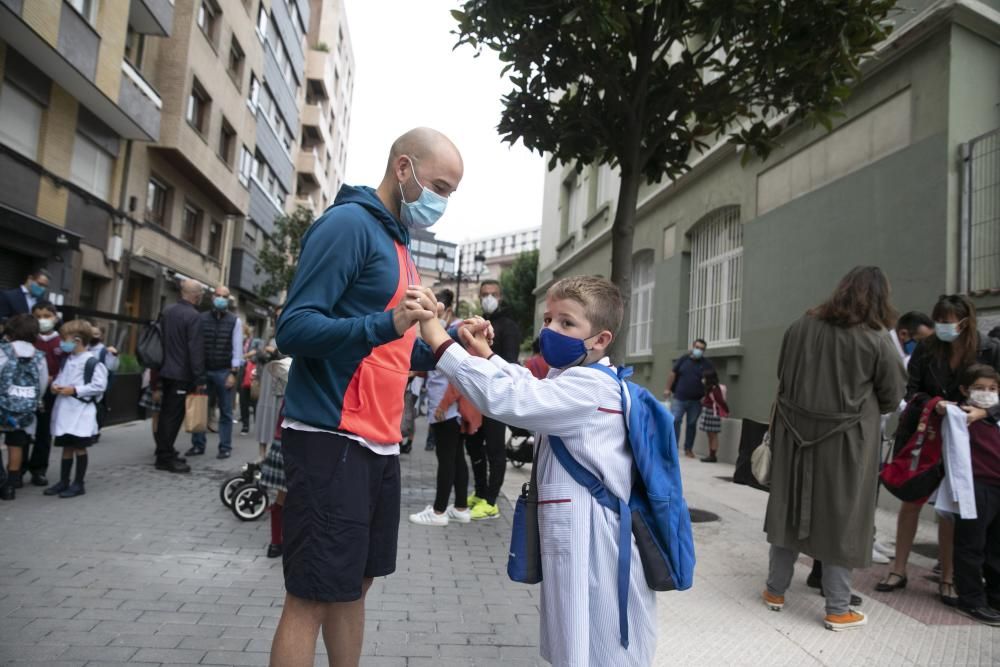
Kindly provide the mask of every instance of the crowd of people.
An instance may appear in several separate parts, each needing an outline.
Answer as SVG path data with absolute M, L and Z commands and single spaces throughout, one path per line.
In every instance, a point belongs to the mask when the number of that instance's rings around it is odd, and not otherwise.
M 541 656 L 554 664 L 650 665 L 656 645 L 656 603 L 637 541 L 620 542 L 624 517 L 607 497 L 630 498 L 637 468 L 630 446 L 621 386 L 607 352 L 622 327 L 624 304 L 619 288 L 600 276 L 558 279 L 545 294 L 543 325 L 530 357 L 519 364 L 522 333 L 505 307 L 500 283 L 485 280 L 478 290 L 483 317 L 458 318 L 453 292 L 421 288 L 408 250 L 410 231 L 435 224 L 464 175 L 461 154 L 447 136 L 419 127 L 395 140 L 379 187 L 345 187 L 303 238 L 298 268 L 271 341 L 257 340 L 231 311 L 228 289 L 217 287 L 208 310 L 199 311 L 204 286 L 190 279 L 180 285 L 180 299 L 161 313 L 163 364 L 149 376 L 142 401 L 154 414 L 155 468 L 172 473 L 190 472 L 189 459 L 207 452 L 206 434 L 195 434 L 183 458 L 175 447 L 190 392 L 212 395 L 219 412 L 218 459 L 231 456 L 234 398 L 239 393 L 241 432 L 248 435 L 253 412 L 264 484 L 275 491 L 268 557 L 282 557 L 286 599 L 273 641 L 271 665 L 312 665 L 321 631 L 331 664 L 359 664 L 365 620 L 365 597 L 374 579 L 395 572 L 401 498 L 400 457 L 411 453 L 422 403 L 431 425 L 426 448 L 434 450 L 438 465 L 433 501 L 408 520 L 430 528 L 497 518 L 506 462 L 507 427 L 538 433 L 532 475 L 541 568 Z M 962 295 L 941 296 L 929 314 L 896 314 L 886 274 L 874 266 L 850 270 L 829 298 L 788 327 L 781 344 L 768 442 L 770 457 L 765 530 L 770 549 L 763 605 L 781 612 L 800 553 L 816 560 L 809 582 L 825 595 L 825 627 L 839 632 L 868 622 L 851 585 L 852 570 L 868 567 L 888 549 L 875 538 L 875 515 L 884 443 L 895 430 L 893 455 L 908 446 L 929 400 L 957 454 L 943 474 L 956 493 L 934 499 L 939 526 L 940 600 L 979 622 L 1000 627 L 1000 341 L 979 331 L 974 304 Z M 96 401 L 106 389 L 118 351 L 101 345 L 102 332 L 81 319 L 57 325 L 57 309 L 43 299 L 46 276 L 36 272 L 13 294 L 0 294 L 0 311 L 8 309 L 0 355 L 0 402 L 10 454 L 3 498 L 13 497 L 25 466 L 46 494 L 69 498 L 83 493 L 89 449 L 100 429 Z M 719 461 L 719 436 L 730 410 L 726 388 L 699 338 L 672 366 L 665 393 L 674 421 L 668 439 L 692 459 L 698 429 L 707 435 L 707 464 Z M 877 589 L 885 594 L 903 590 L 923 498 L 899 510 L 894 557 Z M 47 485 L 48 435 L 63 449 L 59 483 Z M 564 456 L 601 482 L 601 494 L 578 483 Z M 30 406 L 30 415 L 12 412 L 11 405 Z

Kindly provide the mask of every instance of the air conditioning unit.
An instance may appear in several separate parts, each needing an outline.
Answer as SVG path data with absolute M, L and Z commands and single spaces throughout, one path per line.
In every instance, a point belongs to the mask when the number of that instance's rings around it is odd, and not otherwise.
M 106 255 L 108 260 L 115 263 L 120 262 L 123 252 L 123 238 L 119 235 L 112 235 L 109 239 Z

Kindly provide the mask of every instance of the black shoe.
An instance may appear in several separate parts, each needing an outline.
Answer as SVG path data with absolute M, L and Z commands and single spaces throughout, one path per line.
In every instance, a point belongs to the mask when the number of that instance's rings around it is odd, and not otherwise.
M 8 472 L 8 479 L 9 483 L 14 489 L 18 489 L 23 488 L 23 481 L 21 472 Z
M 877 583 L 874 589 L 879 592 L 893 592 L 893 591 L 905 589 L 909 580 L 906 575 L 901 575 L 896 573 L 890 572 L 885 579 Z
M 983 607 L 973 608 L 958 606 L 957 611 L 983 624 L 995 627 L 1000 627 L 1000 612 L 990 607 Z
M 66 489 L 59 494 L 59 498 L 70 498 L 86 494 L 83 482 L 74 482 Z
M 860 607 L 863 603 L 863 599 L 859 596 L 853 593 L 852 592 L 849 605 L 852 607 Z M 825 597 L 825 593 L 821 587 L 819 594 L 823 597 Z
M 216 458 L 221 460 L 230 458 L 231 454 L 232 453 L 228 450 L 222 450 L 217 454 Z
M 45 490 L 43 494 L 47 496 L 54 496 L 59 494 L 69 488 L 69 482 L 61 480 Z
M 989 597 L 988 600 L 988 606 L 989 606 L 1000 613 L 1000 598 L 996 597 Z
M 412 450 L 412 443 L 402 443 L 400 446 L 400 452 L 404 454 L 409 454 Z
M 269 558 L 276 558 L 282 556 L 283 549 L 281 544 L 269 544 L 267 549 L 266 556 Z
M 434 451 L 435 447 L 435 445 L 433 444 L 427 444 L 425 447 L 425 451 Z
M 0 488 L 0 500 L 14 500 L 16 493 L 15 489 L 12 485 L 8 484 L 3 484 Z
M 31 484 L 34 486 L 42 487 L 46 487 L 50 484 L 44 474 L 39 473 L 39 474 L 32 473 L 31 478 Z
M 710 456 L 703 457 L 699 460 L 702 462 L 711 463 L 715 463 L 718 461 L 716 455 L 712 454 L 708 455 Z
M 249 430 L 248 428 L 244 428 L 240 430 L 240 435 L 247 435 L 249 434 Z
M 174 473 L 187 473 L 191 471 L 190 466 L 178 459 L 168 459 L 161 461 L 157 461 L 155 465 L 155 469 Z
M 959 607 L 959 600 L 957 596 L 951 595 L 947 595 L 945 591 L 949 589 L 954 590 L 954 583 L 942 582 L 939 585 L 939 597 L 942 603 L 950 607 Z
M 199 456 L 204 454 L 206 450 L 192 447 L 187 451 L 185 452 L 184 456 Z

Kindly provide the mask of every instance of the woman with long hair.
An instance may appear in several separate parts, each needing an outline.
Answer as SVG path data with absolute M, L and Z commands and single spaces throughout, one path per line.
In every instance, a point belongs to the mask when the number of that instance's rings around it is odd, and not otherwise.
M 979 333 L 975 306 L 968 297 L 961 295 L 941 295 L 932 312 L 936 332 L 922 341 L 914 351 L 909 364 L 906 398 L 910 403 L 900 422 L 895 443 L 896 451 L 905 445 L 916 428 L 920 413 L 927 400 L 937 397 L 953 402 L 961 400 L 960 379 L 965 370 L 975 363 L 989 364 L 1000 371 L 1000 342 Z M 876 585 L 876 591 L 889 592 L 905 588 L 908 582 L 907 563 L 914 540 L 923 503 L 903 502 L 897 518 L 896 549 L 887 576 Z M 939 592 L 942 602 L 954 607 L 957 603 L 953 580 L 953 550 L 954 522 L 950 516 L 938 515 L 939 558 L 941 567 Z M 939 402 L 938 411 L 943 414 L 946 406 Z M 971 415 L 982 419 L 985 414 Z
M 771 483 L 765 523 L 771 563 L 763 602 L 774 611 L 781 610 L 800 551 L 824 562 L 822 584 L 826 602 L 825 627 L 836 631 L 865 625 L 866 615 L 851 609 L 851 570 L 871 565 L 880 441 L 880 415 L 895 408 L 904 394 L 905 375 L 902 363 L 886 331 L 896 320 L 886 276 L 878 267 L 858 267 L 847 273 L 828 300 L 805 314 L 785 332 L 778 363 L 779 387 L 771 433 Z

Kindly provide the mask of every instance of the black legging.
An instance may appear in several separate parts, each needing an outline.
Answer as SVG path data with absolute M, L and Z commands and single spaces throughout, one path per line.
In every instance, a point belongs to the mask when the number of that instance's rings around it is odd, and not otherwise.
M 241 421 L 243 430 L 249 430 L 250 416 L 251 407 L 256 411 L 256 405 L 251 398 L 251 388 L 241 386 L 239 392 L 239 398 Z
M 436 494 L 433 507 L 436 512 L 443 513 L 447 508 L 453 487 L 455 494 L 455 506 L 464 508 L 467 504 L 468 486 L 468 473 L 463 450 L 459 422 L 455 419 L 446 420 L 431 425 L 436 441 L 435 453 L 438 461 Z
M 466 446 L 472 467 L 475 483 L 475 495 L 491 504 L 495 505 L 503 483 L 506 469 L 506 452 L 505 445 L 506 425 L 490 418 L 484 416 L 482 425 L 477 433 L 467 437 Z

